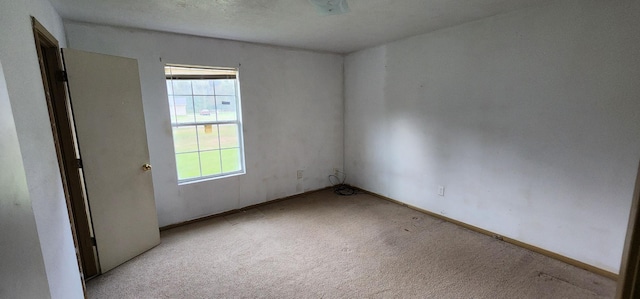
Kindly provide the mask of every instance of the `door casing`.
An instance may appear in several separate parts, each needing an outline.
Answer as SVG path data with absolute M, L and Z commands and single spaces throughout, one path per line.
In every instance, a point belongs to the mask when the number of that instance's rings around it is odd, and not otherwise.
M 616 298 L 621 299 L 640 298 L 640 211 L 640 163 L 639 163 L 629 220 L 621 264 L 617 290 Z
M 76 253 L 84 288 L 84 280 L 95 276 L 100 272 L 97 256 L 94 250 L 90 220 L 89 210 L 85 200 L 82 178 L 79 168 L 79 160 L 74 131 L 74 124 L 70 104 L 66 93 L 59 42 L 32 16 L 32 24 L 40 68 L 53 136 L 64 191 L 74 244 L 77 249 Z

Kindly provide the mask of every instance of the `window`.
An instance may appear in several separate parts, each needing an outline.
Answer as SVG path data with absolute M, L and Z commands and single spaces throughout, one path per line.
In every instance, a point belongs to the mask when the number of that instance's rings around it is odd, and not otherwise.
M 239 85 L 237 77 L 238 69 L 188 66 L 180 65 L 165 65 L 165 71 L 177 169 L 179 183 L 244 173 L 244 159 Z

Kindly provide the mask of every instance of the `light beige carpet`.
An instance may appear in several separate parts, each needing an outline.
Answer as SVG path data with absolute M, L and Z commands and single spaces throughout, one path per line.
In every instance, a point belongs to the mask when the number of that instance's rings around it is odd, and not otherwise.
M 88 298 L 581 298 L 610 298 L 615 294 L 615 282 L 611 280 L 515 246 L 434 218 L 402 206 L 365 194 L 341 198 L 326 190 L 238 213 L 169 230 L 162 233 L 162 242 L 158 247 L 87 283 Z

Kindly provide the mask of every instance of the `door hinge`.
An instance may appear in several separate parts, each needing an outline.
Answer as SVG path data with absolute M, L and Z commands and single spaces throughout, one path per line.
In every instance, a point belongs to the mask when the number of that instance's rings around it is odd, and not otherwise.
M 92 246 L 97 246 L 96 240 L 95 237 L 91 237 L 91 242 Z
M 81 159 L 76 159 L 76 164 L 77 168 L 83 168 L 83 164 Z
M 66 71 L 62 70 L 61 72 L 60 70 L 59 76 L 60 80 L 64 82 L 68 82 L 68 76 Z

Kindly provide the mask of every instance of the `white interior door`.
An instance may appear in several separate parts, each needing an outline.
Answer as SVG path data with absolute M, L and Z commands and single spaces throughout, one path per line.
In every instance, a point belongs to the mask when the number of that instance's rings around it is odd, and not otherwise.
M 63 54 L 77 134 L 78 144 L 82 161 L 86 188 L 101 272 L 104 273 L 160 243 L 158 224 L 152 182 L 151 171 L 143 169 L 143 165 L 149 163 L 149 157 L 137 60 L 133 59 L 85 52 L 71 49 L 63 49 Z

